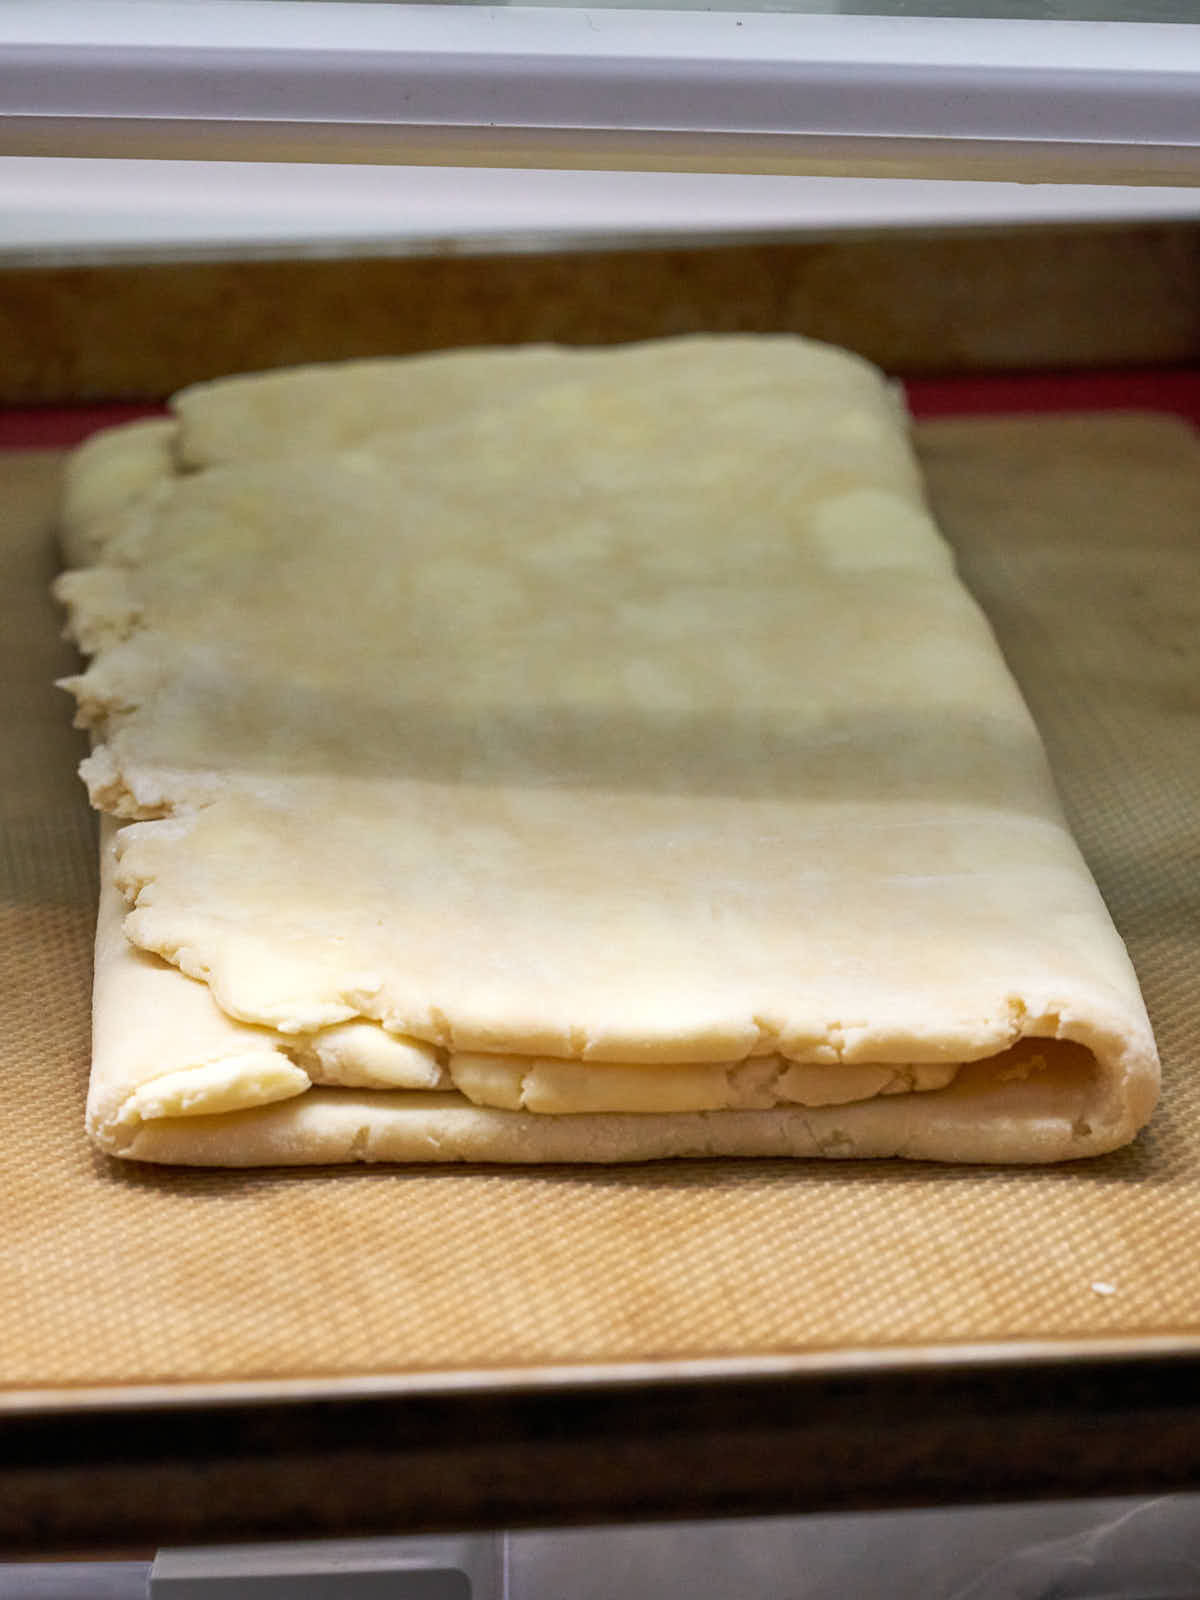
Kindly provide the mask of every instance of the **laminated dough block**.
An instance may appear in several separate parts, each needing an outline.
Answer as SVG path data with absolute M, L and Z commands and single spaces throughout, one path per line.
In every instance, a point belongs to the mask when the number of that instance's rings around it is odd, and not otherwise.
M 104 1150 L 135 1159 L 233 1165 L 370 1160 L 616 1161 L 703 1155 L 905 1156 L 952 1161 L 1050 1161 L 1105 1152 L 1131 1139 L 1153 1110 L 1159 1074 L 1154 1044 L 1129 959 L 1062 817 L 1036 729 L 926 507 L 901 405 L 878 371 L 846 353 L 794 338 L 721 336 L 594 351 L 467 352 L 229 379 L 177 395 L 171 419 L 103 435 L 79 450 L 69 469 L 60 596 L 89 667 L 68 683 L 94 746 L 82 769 L 93 803 L 115 819 L 105 834 L 89 1128 Z

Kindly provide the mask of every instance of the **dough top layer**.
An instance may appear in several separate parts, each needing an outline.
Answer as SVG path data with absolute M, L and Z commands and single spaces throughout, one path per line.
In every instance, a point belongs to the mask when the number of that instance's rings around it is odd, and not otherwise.
M 98 653 L 72 688 L 99 743 L 84 769 L 96 804 L 137 822 L 119 837 L 126 937 L 205 982 L 226 1015 L 288 1035 L 364 1019 L 446 1050 L 625 1063 L 734 1062 L 765 1054 L 807 1064 L 972 1062 L 1027 1036 L 1072 1039 L 1113 1058 L 1154 1053 L 1127 957 L 1061 817 L 1035 728 L 927 510 L 895 395 L 873 368 L 827 348 L 785 338 L 687 340 L 614 352 L 473 354 L 236 381 L 181 396 L 172 466 L 91 532 L 99 562 L 60 581 L 76 635 Z

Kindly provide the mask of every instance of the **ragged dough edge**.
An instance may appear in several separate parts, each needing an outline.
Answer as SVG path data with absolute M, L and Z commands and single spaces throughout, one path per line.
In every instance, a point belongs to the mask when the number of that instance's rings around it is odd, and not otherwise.
M 181 981 L 177 970 L 130 946 L 121 929 L 124 904 L 112 885 L 115 826 L 108 818 L 101 818 L 101 892 L 97 924 L 93 994 L 92 1064 L 86 1114 L 88 1132 L 109 1149 L 127 1139 L 145 1120 L 225 1113 L 302 1094 L 311 1087 L 310 1077 L 290 1060 L 269 1031 L 236 1022 L 222 1013 L 204 986 Z
M 130 510 L 153 497 L 156 491 L 174 475 L 178 424 L 172 418 L 153 418 L 127 423 L 96 433 L 73 451 L 66 464 L 58 520 L 60 546 L 69 567 L 86 567 L 101 559 L 107 543 L 125 530 Z
M 105 1149 L 120 1150 L 145 1122 L 232 1113 L 306 1093 L 313 1083 L 437 1090 L 449 1083 L 437 1051 L 424 1042 L 387 1035 L 374 1023 L 352 1022 L 303 1041 L 284 1041 L 271 1031 L 230 1018 L 218 1007 L 207 987 L 183 976 L 176 968 L 129 944 L 121 929 L 126 906 L 113 880 L 118 828 L 109 817 L 101 818 L 101 887 L 97 926 L 93 1003 L 93 1059 L 87 1109 L 87 1129 Z
M 52 585 L 53 596 L 67 610 L 67 620 L 63 632 L 86 655 L 95 655 L 128 639 L 141 619 L 142 607 L 126 569 L 112 566 L 97 565 L 72 569 L 60 575 Z M 60 679 L 57 685 L 79 695 L 85 686 L 83 676 Z
M 70 456 L 60 517 L 62 542 L 70 563 L 86 569 L 62 575 L 55 595 L 68 610 L 67 633 L 93 660 L 87 670 L 59 681 L 77 700 L 76 725 L 90 730 L 95 748 L 80 770 L 93 806 L 125 820 L 150 820 L 169 814 L 179 802 L 204 805 L 219 792 L 220 782 L 201 772 L 139 762 L 119 736 L 125 721 L 134 722 L 153 694 L 139 674 L 157 677 L 157 664 L 120 650 L 143 622 L 132 574 L 153 542 L 157 515 L 181 477 L 323 452 L 337 454 L 385 447 L 390 436 L 428 434 L 459 425 L 465 412 L 483 418 L 533 390 L 559 396 L 597 370 L 623 370 L 631 383 L 650 383 L 686 368 L 699 350 L 717 370 L 745 371 L 747 351 L 754 355 L 753 370 L 776 369 L 793 378 L 797 351 L 804 353 L 805 389 L 819 395 L 822 413 L 847 408 L 834 428 L 879 432 L 886 422 L 907 422 L 903 393 L 860 356 L 820 341 L 760 334 L 682 337 L 592 348 L 543 345 L 440 351 L 417 357 L 326 363 L 219 379 L 182 390 L 170 400 L 174 416 L 134 422 L 94 435 Z M 913 504 L 879 493 L 901 512 L 929 525 L 923 558 L 951 565 L 951 555 L 922 507 L 916 468 L 901 447 L 887 479 L 892 492 L 901 481 L 916 495 Z M 866 562 L 878 541 L 868 537 L 854 550 L 844 538 L 844 566 Z M 880 447 L 900 439 L 885 428 Z

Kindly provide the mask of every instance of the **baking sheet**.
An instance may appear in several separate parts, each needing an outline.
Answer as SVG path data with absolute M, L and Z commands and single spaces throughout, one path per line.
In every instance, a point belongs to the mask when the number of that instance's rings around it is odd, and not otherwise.
M 608 1169 L 197 1172 L 122 1166 L 92 1152 L 83 1135 L 95 862 L 93 826 L 73 769 L 81 748 L 51 677 L 72 667 L 46 587 L 55 565 L 51 526 L 58 457 L 48 452 L 2 455 L 0 905 L 0 1385 L 12 1405 L 34 1390 L 307 1383 L 400 1375 L 501 1374 L 708 1362 L 733 1370 L 770 1358 L 884 1358 L 896 1352 L 1054 1341 L 1082 1352 L 1117 1342 L 1139 1349 L 1200 1334 L 1200 1101 L 1195 1074 L 1200 1034 L 1200 672 L 1200 450 L 1186 423 L 1157 416 L 1095 416 L 930 423 L 918 435 L 937 510 L 1041 726 L 1075 829 L 1138 967 L 1165 1063 L 1164 1104 L 1135 1147 L 1089 1164 L 1037 1171 L 932 1168 L 895 1163 L 702 1162 Z

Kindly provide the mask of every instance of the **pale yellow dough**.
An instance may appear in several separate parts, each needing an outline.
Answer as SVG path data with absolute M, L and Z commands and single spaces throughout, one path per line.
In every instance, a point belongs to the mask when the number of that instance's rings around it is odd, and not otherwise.
M 92 1129 L 120 1153 L 165 1160 L 437 1159 L 453 1158 L 606 1160 L 697 1153 L 902 1154 L 948 1159 L 1043 1160 L 1090 1154 L 1129 1140 L 1150 1114 L 1158 1082 L 1154 1046 L 1128 959 L 1060 814 L 1035 729 L 926 509 L 895 395 L 864 362 L 796 339 L 725 338 L 582 353 L 478 353 L 239 379 L 186 393 L 119 508 L 107 492 L 94 564 L 59 581 L 74 635 L 95 657 L 71 686 L 96 747 L 83 768 L 95 804 L 124 818 L 117 869 L 128 947 L 234 1027 L 248 1027 L 305 1083 L 272 1066 L 237 1107 L 227 1077 L 211 1071 L 211 1102 L 187 1097 L 169 1072 L 106 1074 L 135 1088 L 137 1133 L 111 1107 Z M 81 466 L 71 514 L 89 525 Z
M 65 558 L 73 566 L 86 566 L 102 559 L 107 539 L 127 529 L 132 518 L 140 511 L 151 512 L 155 499 L 171 481 L 175 469 L 174 446 L 178 428 L 169 417 L 138 421 L 100 432 L 78 447 L 69 459 L 64 477 L 60 515 L 61 536 Z

